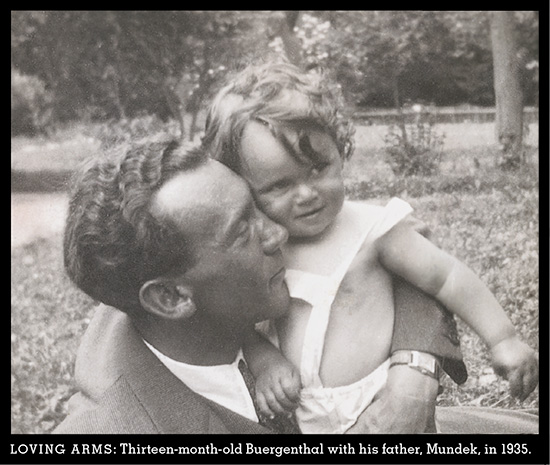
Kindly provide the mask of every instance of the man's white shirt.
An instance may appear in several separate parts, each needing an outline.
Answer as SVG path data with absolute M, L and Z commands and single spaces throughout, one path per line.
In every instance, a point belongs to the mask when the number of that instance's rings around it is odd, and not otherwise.
M 230 364 L 210 366 L 191 365 L 174 360 L 159 351 L 146 341 L 144 341 L 146 345 L 168 369 L 173 374 L 193 391 L 255 422 L 259 421 L 249 392 L 238 366 L 239 361 L 244 357 L 241 349 L 234 362 Z

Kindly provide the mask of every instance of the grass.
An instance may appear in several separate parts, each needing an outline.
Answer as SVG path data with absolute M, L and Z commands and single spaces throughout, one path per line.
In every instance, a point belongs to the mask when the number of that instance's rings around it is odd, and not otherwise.
M 350 198 L 372 199 L 381 202 L 396 194 L 411 203 L 418 217 L 431 226 L 434 242 L 469 265 L 493 291 L 514 323 L 521 336 L 536 349 L 539 343 L 538 204 L 538 167 L 535 148 L 531 148 L 527 166 L 518 173 L 504 173 L 494 167 L 496 150 L 487 143 L 493 125 L 449 125 L 444 129 L 450 142 L 445 152 L 440 174 L 432 177 L 416 177 L 404 180 L 395 178 L 385 161 L 379 137 L 380 127 L 358 128 L 356 153 L 345 169 L 347 191 Z M 93 302 L 73 287 L 64 274 L 61 261 L 61 235 L 57 234 L 11 250 L 11 306 L 11 433 L 48 433 L 62 420 L 67 410 L 67 400 L 75 390 L 72 382 L 73 364 L 79 341 L 94 310 Z M 507 382 L 498 379 L 491 370 L 485 346 L 465 325 L 459 322 L 462 346 L 470 377 L 464 385 L 457 386 L 447 379 L 443 381 L 445 389 L 439 400 L 440 405 L 474 405 L 513 408 L 539 408 L 538 389 L 522 404 L 508 396 Z M 48 142 L 20 139 L 12 143 L 12 168 L 37 172 L 55 165 L 55 145 L 51 145 L 47 161 L 39 147 Z M 94 152 L 97 148 L 94 141 L 76 134 L 49 143 L 58 145 L 63 168 L 69 169 L 77 163 L 67 153 Z
M 539 290 L 538 261 L 538 196 L 536 192 L 528 191 L 517 193 L 512 197 L 507 191 L 494 189 L 490 192 L 459 194 L 439 194 L 410 200 L 420 218 L 425 219 L 434 232 L 434 239 L 442 248 L 465 262 L 483 279 L 502 305 L 523 339 L 538 350 L 538 294 Z M 486 348 L 477 336 L 463 323 L 459 322 L 463 352 L 470 376 L 467 382 L 459 387 L 446 379 L 446 390 L 439 400 L 445 405 L 476 405 L 518 408 L 534 408 L 538 406 L 538 391 L 521 404 L 508 396 L 507 383 L 496 377 L 491 369 Z
M 80 337 L 88 323 L 92 308 L 92 301 L 75 289 L 64 274 L 61 260 L 62 254 L 60 233 L 51 239 L 38 241 L 12 250 L 11 259 L 12 272 L 11 279 L 12 298 L 11 327 L 11 407 L 12 433 L 48 433 L 66 416 L 66 400 L 74 391 L 72 380 L 73 363 Z

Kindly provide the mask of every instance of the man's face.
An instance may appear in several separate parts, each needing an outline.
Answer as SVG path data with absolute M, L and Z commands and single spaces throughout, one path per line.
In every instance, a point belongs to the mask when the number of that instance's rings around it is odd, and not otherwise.
M 270 220 L 257 209 L 245 181 L 219 162 L 211 160 L 193 171 L 181 173 L 164 185 L 156 195 L 154 209 L 164 215 L 169 215 L 172 221 L 181 228 L 191 252 L 197 259 L 195 265 L 185 273 L 184 278 L 193 287 L 193 297 L 199 312 L 206 312 L 221 322 L 250 323 L 282 316 L 288 310 L 290 298 L 284 279 L 285 274 L 280 246 L 287 240 L 288 235 L 285 229 Z

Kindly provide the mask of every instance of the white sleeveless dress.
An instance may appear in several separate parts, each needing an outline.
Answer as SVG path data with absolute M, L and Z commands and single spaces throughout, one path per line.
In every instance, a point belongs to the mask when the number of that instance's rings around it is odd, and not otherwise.
M 342 281 L 348 269 L 363 243 L 372 242 L 381 236 L 412 212 L 411 205 L 399 199 L 394 198 L 384 207 L 357 202 L 347 202 L 346 208 L 353 208 L 354 214 L 360 215 L 361 233 L 360 239 L 350 248 L 341 264 L 329 277 L 293 269 L 287 269 L 286 279 L 291 297 L 301 299 L 309 303 L 312 307 L 305 333 L 301 359 L 301 379 L 303 387 L 300 404 L 296 412 L 296 417 L 302 433 L 342 433 L 354 425 L 358 417 L 371 402 L 376 394 L 386 383 L 389 367 L 389 358 L 368 375 L 353 384 L 335 387 L 324 387 L 319 375 L 326 332 L 332 304 Z

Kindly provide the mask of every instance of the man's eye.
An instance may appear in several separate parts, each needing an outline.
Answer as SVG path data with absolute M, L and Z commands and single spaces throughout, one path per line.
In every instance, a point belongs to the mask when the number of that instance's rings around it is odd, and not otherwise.
M 311 168 L 311 175 L 313 176 L 317 176 L 326 170 L 330 165 L 330 163 L 320 163 Z
M 249 238 L 250 234 L 250 228 L 249 223 L 243 223 L 243 224 L 239 230 L 238 237 L 240 239 L 245 240 Z

